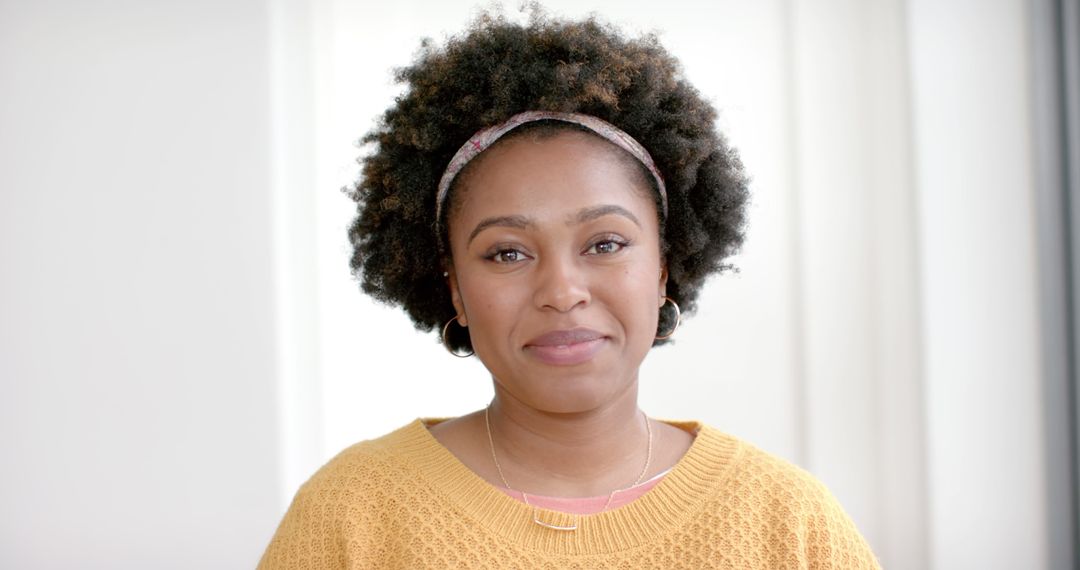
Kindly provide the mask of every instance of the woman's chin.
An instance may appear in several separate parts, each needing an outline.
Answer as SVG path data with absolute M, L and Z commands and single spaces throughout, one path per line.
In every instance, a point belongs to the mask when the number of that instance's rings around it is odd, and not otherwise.
M 628 380 L 623 380 L 612 375 L 610 370 L 605 373 L 594 372 L 587 374 L 564 375 L 552 374 L 532 375 L 516 379 L 514 387 L 501 383 L 518 400 L 529 407 L 546 413 L 561 414 L 570 414 L 587 412 L 608 406 L 618 399 L 620 394 L 625 392 Z

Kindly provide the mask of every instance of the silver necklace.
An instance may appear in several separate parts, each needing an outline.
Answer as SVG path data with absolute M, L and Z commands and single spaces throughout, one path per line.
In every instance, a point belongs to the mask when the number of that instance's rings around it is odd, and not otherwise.
M 653 438 L 651 424 L 647 415 L 642 412 L 645 422 L 648 436 L 646 461 L 639 475 L 633 484 L 628 487 L 614 490 L 610 493 L 604 507 L 601 512 L 607 511 L 616 493 L 627 490 L 640 484 L 645 476 L 651 463 Z M 572 525 L 557 525 L 540 520 L 538 507 L 529 503 L 528 496 L 524 491 L 516 491 L 520 492 L 525 503 L 533 508 L 533 522 L 540 526 L 559 531 L 575 531 L 578 527 L 576 515 Z M 489 417 L 490 403 L 485 409 L 485 425 L 492 457 L 498 473 L 503 484 L 508 490 L 514 491 L 507 481 L 502 470 L 495 451 Z

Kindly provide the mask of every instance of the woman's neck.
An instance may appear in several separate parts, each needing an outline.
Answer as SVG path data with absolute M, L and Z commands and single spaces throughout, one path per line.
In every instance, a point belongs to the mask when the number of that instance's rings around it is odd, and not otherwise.
M 598 408 L 574 413 L 553 413 L 536 409 L 509 394 L 496 383 L 496 394 L 487 411 L 494 453 L 510 488 L 528 493 L 551 496 L 582 497 L 603 495 L 632 485 L 641 474 L 649 454 L 650 430 L 646 425 L 647 417 L 637 407 L 637 385 L 635 381 L 626 391 Z

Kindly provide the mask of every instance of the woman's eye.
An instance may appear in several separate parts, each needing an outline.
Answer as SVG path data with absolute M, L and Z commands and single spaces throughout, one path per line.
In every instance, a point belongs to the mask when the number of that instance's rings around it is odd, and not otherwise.
M 600 241 L 592 245 L 585 253 L 595 255 L 610 254 L 618 252 L 623 248 L 625 244 L 614 240 L 606 240 Z
M 493 254 L 490 258 L 494 262 L 503 264 L 512 263 L 522 260 L 524 258 L 524 254 L 518 250 L 510 249 L 503 249 L 505 250 L 500 250 Z

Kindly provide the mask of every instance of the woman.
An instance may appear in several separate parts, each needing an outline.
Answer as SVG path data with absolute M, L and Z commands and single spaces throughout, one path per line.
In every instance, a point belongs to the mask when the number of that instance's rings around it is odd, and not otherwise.
M 477 356 L 492 374 L 495 396 L 483 410 L 449 420 L 424 419 L 341 452 L 301 487 L 261 562 L 265 568 L 875 568 L 875 557 L 834 498 L 806 472 L 705 425 L 650 419 L 637 405 L 639 366 L 650 349 L 676 333 L 682 313 L 691 312 L 705 277 L 720 270 L 741 242 L 748 183 L 735 153 L 715 131 L 713 109 L 679 77 L 677 63 L 650 37 L 631 41 L 595 21 L 559 22 L 535 16 L 527 27 L 483 16 L 468 33 L 440 49 L 428 47 L 415 64 L 398 72 L 408 88 L 365 141 L 375 145 L 354 193 L 360 212 L 350 232 L 355 251 L 352 264 L 366 293 L 404 308 L 420 329 L 439 331 L 446 348 L 458 356 Z

